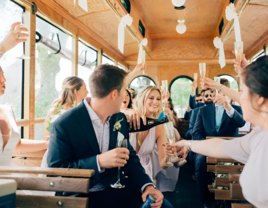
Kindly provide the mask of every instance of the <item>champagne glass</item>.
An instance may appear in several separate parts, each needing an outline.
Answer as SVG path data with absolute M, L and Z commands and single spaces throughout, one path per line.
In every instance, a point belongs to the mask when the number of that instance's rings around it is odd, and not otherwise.
M 169 128 L 170 133 L 169 131 L 170 136 L 169 141 L 170 144 L 175 144 L 176 142 L 175 135 L 175 131 L 174 126 L 172 121 L 170 122 L 169 122 L 166 124 L 170 127 Z M 171 161 L 173 164 L 177 162 L 178 162 L 179 158 L 177 157 L 172 157 Z M 175 150 L 175 147 L 172 149 Z
M 194 73 L 194 81 L 197 81 L 198 77 L 198 73 Z
M 171 137 L 170 132 L 169 124 L 168 123 L 170 122 L 164 124 L 165 130 L 167 136 L 167 140 L 170 144 L 171 143 L 170 140 Z M 166 165 L 169 167 L 173 166 L 173 163 L 171 162 L 172 158 L 169 156 L 167 156 L 166 159 Z
M 220 77 L 214 77 L 214 81 L 218 83 L 220 83 L 220 79 L 221 81 Z M 218 90 L 216 89 L 215 88 L 216 92 L 216 97 L 218 94 Z
M 23 28 L 27 28 L 27 20 L 26 13 L 24 12 L 22 12 L 22 24 L 17 26 L 18 27 Z M 15 58 L 20 59 L 30 59 L 30 57 L 26 56 L 25 55 L 25 47 L 23 47 L 23 54 L 20 56 Z M 29 32 L 22 32 L 27 34 Z M 23 44 L 25 43 L 20 43 Z
M 143 49 L 142 53 L 142 57 L 143 71 L 143 76 L 145 74 L 145 70 L 144 70 L 146 59 L 146 54 L 144 49 Z
M 117 145 L 118 148 L 123 147 L 128 148 L 127 143 L 127 141 L 124 137 L 122 133 L 118 132 L 118 136 Z M 116 183 L 112 184 L 111 185 L 112 188 L 120 189 L 125 188 L 125 185 L 122 185 L 120 179 L 121 167 L 118 167 L 118 172 L 117 179 Z M 125 140 L 126 140 L 126 141 L 123 141 Z
M 234 43 L 235 51 L 236 60 L 238 60 L 239 64 L 240 65 L 241 65 L 243 52 L 243 43 L 241 40 L 240 42 L 236 42 Z

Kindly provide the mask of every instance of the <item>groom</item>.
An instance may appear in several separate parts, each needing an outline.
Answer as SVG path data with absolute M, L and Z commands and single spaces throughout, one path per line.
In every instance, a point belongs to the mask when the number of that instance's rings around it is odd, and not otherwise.
M 128 148 L 116 148 L 118 131 L 122 133 L 125 138 L 129 139 L 128 125 L 127 120 L 124 114 L 119 113 L 121 105 L 125 96 L 125 90 L 127 87 L 127 73 L 117 67 L 109 65 L 100 65 L 95 70 L 90 77 L 89 84 L 92 97 L 82 101 L 80 105 L 66 112 L 52 124 L 50 134 L 50 139 L 47 162 L 49 167 L 64 168 L 94 169 L 96 174 L 90 179 L 89 207 L 114 207 L 118 208 L 128 207 L 139 208 L 149 194 L 154 194 L 157 198 L 155 203 L 150 206 L 154 207 L 173 207 L 167 201 L 163 200 L 163 196 L 160 191 L 156 190 L 152 182 L 149 177 L 145 172 L 135 152 L 128 141 Z M 123 189 L 114 189 L 109 186 L 117 181 L 118 167 L 122 167 L 122 171 L 129 177 L 123 183 L 127 186 Z M 136 111 L 131 117 L 139 118 Z M 115 127 L 115 123 L 121 124 Z

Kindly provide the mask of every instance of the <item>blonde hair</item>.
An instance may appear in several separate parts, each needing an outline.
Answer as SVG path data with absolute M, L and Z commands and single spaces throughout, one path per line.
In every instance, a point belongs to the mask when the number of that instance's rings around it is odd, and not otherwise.
M 153 117 L 156 118 L 158 118 L 162 110 L 162 98 L 161 91 L 155 86 L 150 86 L 150 85 L 141 89 L 141 90 L 136 97 L 135 100 L 133 108 L 138 111 L 143 115 L 147 114 L 146 113 L 146 110 L 145 103 L 148 98 L 149 94 L 154 90 L 157 90 L 159 92 L 161 101 L 159 102 L 161 103 L 159 109 L 157 113 L 154 113 Z
M 61 104 L 62 105 L 66 104 L 73 105 L 74 101 L 75 101 L 74 90 L 80 90 L 81 86 L 82 86 L 84 81 L 80 78 L 75 76 L 70 76 L 72 77 L 68 77 L 63 80 L 62 88 L 63 92 L 62 93 L 61 98 L 60 98 L 53 102 L 53 107 L 57 107 Z

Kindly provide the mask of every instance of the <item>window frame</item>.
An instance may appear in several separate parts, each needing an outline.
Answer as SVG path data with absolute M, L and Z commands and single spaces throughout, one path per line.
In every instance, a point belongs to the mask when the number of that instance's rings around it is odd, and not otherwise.
M 127 12 L 128 13 L 130 14 L 131 10 L 131 4 L 129 0 L 120 0 L 120 2 L 123 6 Z M 124 1 L 125 5 L 126 3 L 127 8 L 125 7 L 122 1 Z
M 96 60 L 93 62 L 90 63 L 95 63 L 95 66 L 99 65 L 98 64 L 98 50 L 97 50 L 93 47 L 88 44 L 84 41 L 82 39 L 78 38 L 78 48 L 79 46 L 79 42 L 91 50 L 95 51 L 96 53 Z M 79 48 L 78 49 L 79 51 Z M 78 55 L 79 57 L 79 54 Z M 79 63 L 78 64 L 79 66 Z
M 236 78 L 229 74 L 221 74 L 216 76 L 220 78 L 220 76 L 228 76 L 234 79 L 235 80 L 238 86 L 238 93 L 240 90 L 240 85 L 236 79 L 235 79 Z
M 156 86 L 157 86 L 154 80 L 150 77 L 146 75 L 140 75 L 138 76 L 137 76 L 131 80 L 128 86 L 129 89 L 131 84 L 136 78 L 142 77 L 145 77 L 151 80 L 155 85 Z
M 115 61 L 107 55 L 103 53 L 102 52 L 102 56 L 108 59 L 114 63 Z M 103 62 L 103 58 L 102 61 Z M 102 64 L 103 64 L 104 63 L 102 63 Z
M 194 79 L 191 77 L 186 75 L 180 75 L 176 77 L 170 82 L 169 86 L 168 90 L 169 88 L 169 91 L 171 91 L 171 87 L 176 80 L 182 78 L 186 78 L 192 81 L 193 83 Z M 198 92 L 198 88 L 197 86 L 196 93 Z

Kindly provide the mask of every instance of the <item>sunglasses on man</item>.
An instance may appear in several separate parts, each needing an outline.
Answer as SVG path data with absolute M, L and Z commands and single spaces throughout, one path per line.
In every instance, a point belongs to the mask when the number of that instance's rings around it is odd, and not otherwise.
M 202 99 L 196 99 L 196 103 L 201 102 L 202 102 Z
M 211 94 L 207 95 L 209 94 L 206 94 L 205 97 L 206 98 L 210 97 L 208 96 L 213 97 L 213 95 Z

